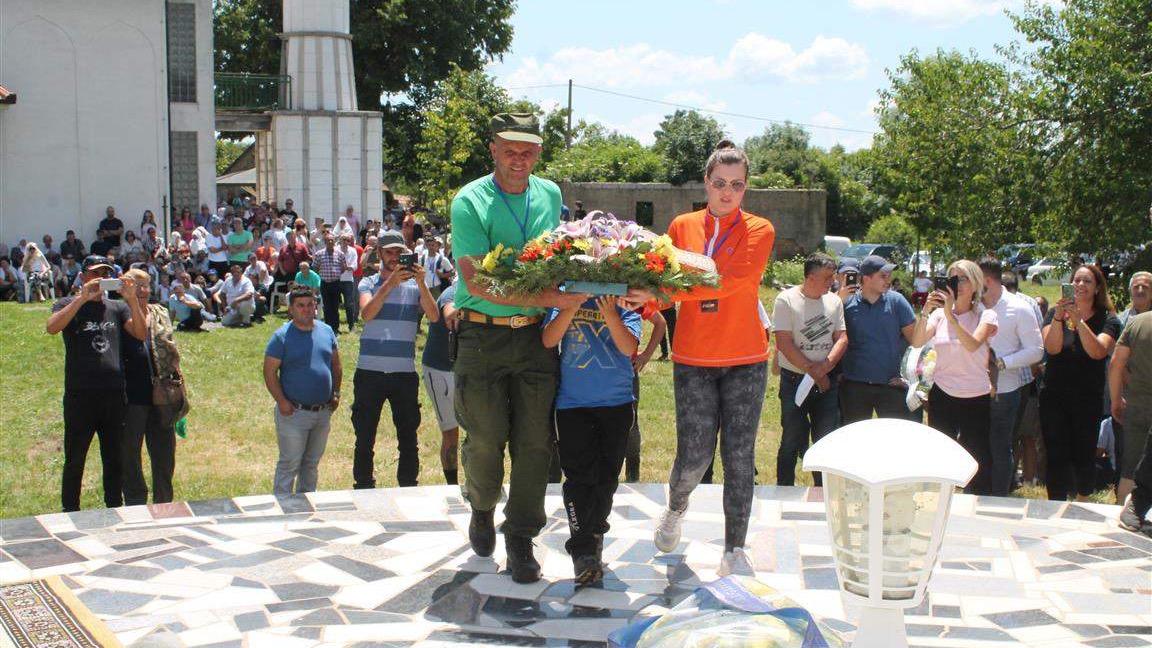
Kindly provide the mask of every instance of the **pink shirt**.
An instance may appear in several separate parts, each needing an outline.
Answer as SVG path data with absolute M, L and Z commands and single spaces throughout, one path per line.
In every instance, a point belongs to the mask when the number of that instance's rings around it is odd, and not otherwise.
M 928 327 L 936 326 L 932 342 L 937 354 L 936 368 L 933 377 L 934 383 L 949 395 L 958 398 L 971 398 L 989 394 L 992 388 L 988 367 L 988 343 L 982 344 L 975 353 L 966 350 L 955 334 L 942 309 L 938 309 L 929 316 Z M 997 316 L 993 309 L 984 309 L 978 315 L 974 309 L 957 316 L 957 322 L 972 334 L 982 322 L 997 327 Z

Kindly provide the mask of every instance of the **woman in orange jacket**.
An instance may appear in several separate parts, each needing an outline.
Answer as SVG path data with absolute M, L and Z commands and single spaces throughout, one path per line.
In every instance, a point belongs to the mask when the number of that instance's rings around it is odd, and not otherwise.
M 660 551 L 673 551 L 679 542 L 681 521 L 690 496 L 714 458 L 718 435 L 724 474 L 725 549 L 719 575 L 754 573 L 744 550 L 751 508 L 754 482 L 754 450 L 768 374 L 769 342 L 759 316 L 759 284 L 774 243 L 775 229 L 768 219 L 744 212 L 741 207 L 747 185 L 748 157 L 730 142 L 724 140 L 710 156 L 703 176 L 708 200 L 706 209 L 677 216 L 667 230 L 676 248 L 711 256 L 722 280 L 718 288 L 699 288 L 673 297 L 681 303 L 672 351 L 677 427 L 677 453 L 669 480 L 669 504 L 655 532 L 655 542 Z

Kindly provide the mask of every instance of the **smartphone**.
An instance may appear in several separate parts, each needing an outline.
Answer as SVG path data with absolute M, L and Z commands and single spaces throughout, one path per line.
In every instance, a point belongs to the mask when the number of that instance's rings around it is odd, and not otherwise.
M 1074 299 L 1074 291 L 1072 283 L 1061 283 L 1061 297 L 1065 299 Z
M 101 278 L 99 284 L 100 291 L 118 291 L 122 289 L 123 285 L 122 279 L 116 278 Z
M 948 289 L 949 285 L 949 279 L 944 276 L 934 276 L 933 279 L 933 286 L 934 290 L 944 291 Z
M 417 260 L 417 255 L 414 253 L 408 253 L 399 255 L 399 264 L 403 266 L 408 270 L 412 270 Z
M 847 270 L 845 273 L 845 287 L 858 287 L 860 284 L 860 276 L 858 271 L 854 270 Z

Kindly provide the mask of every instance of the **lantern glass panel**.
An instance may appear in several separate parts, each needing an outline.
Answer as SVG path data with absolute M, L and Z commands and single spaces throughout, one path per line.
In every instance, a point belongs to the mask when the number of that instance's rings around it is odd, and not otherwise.
M 868 596 L 868 560 L 869 540 L 868 536 L 869 488 L 865 485 L 835 473 L 825 473 L 824 480 L 826 503 L 832 531 L 836 562 L 845 588 L 861 596 Z
M 931 482 L 894 484 L 884 488 L 883 553 L 884 557 L 883 598 L 891 600 L 911 599 L 922 578 L 928 575 L 927 555 L 931 547 L 932 532 L 940 502 L 940 484 Z

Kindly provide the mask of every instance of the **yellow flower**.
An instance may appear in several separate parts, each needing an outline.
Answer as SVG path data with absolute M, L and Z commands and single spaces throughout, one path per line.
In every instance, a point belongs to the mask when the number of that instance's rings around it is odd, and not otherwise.
M 591 243 L 586 239 L 579 239 L 573 241 L 573 246 L 581 251 L 586 253 L 591 251 Z
M 493 271 L 497 266 L 503 254 L 504 250 L 503 244 L 498 243 L 496 247 L 485 256 L 481 264 L 482 269 L 489 272 Z

